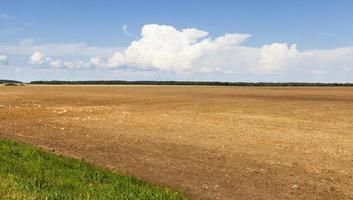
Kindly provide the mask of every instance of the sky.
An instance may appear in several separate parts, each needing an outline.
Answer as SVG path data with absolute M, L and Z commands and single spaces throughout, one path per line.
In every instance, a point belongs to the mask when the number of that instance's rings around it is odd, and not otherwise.
M 73 0 L 0 0 L 0 79 L 14 79 L 23 81 L 40 80 L 177 80 L 214 81 L 319 82 L 353 82 L 353 0 L 298 0 L 294 1 L 262 0 L 235 0 L 203 1 L 199 0 L 189 1 L 184 0 L 172 1 L 153 0 L 147 1 L 130 0 L 123 1 Z

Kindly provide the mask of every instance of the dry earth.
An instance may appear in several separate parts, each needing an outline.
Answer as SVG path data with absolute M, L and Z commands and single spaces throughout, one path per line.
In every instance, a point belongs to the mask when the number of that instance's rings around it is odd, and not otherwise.
M 159 86 L 38 86 L 10 87 L 0 86 L 0 137 L 21 141 L 49 149 L 58 153 L 88 160 L 97 164 L 135 175 L 149 181 L 170 186 L 181 190 L 194 199 L 353 199 L 353 88 L 251 87 L 217 87 Z

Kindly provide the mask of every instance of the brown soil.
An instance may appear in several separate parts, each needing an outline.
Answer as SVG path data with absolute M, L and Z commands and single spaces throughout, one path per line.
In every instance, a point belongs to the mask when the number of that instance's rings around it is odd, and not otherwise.
M 62 154 L 84 159 L 94 163 L 131 174 L 154 183 L 166 185 L 181 190 L 194 199 L 353 199 L 353 88 L 227 87 L 150 86 L 40 86 L 8 87 L 0 86 L 0 137 L 16 140 L 46 148 Z

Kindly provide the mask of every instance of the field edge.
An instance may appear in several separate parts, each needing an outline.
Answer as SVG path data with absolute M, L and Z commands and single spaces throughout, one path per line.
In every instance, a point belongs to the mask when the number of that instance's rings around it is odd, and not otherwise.
M 43 148 L 16 141 L 10 139 L 0 138 L 0 177 L 1 181 L 0 186 L 0 197 L 7 199 L 74 199 L 93 199 L 97 198 L 112 199 L 119 197 L 119 199 L 165 199 L 178 200 L 187 199 L 185 195 L 180 192 L 161 185 L 146 182 L 136 177 L 102 167 L 86 161 L 55 153 Z

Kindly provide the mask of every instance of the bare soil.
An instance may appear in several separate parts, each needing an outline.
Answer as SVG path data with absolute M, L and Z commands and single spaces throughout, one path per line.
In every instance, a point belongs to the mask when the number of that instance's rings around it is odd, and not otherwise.
M 194 199 L 353 199 L 353 88 L 305 87 L 245 87 L 137 86 L 46 86 L 7 87 L 0 86 L 0 137 L 24 142 L 48 149 L 58 153 L 82 159 L 139 177 L 145 180 L 179 189 Z

